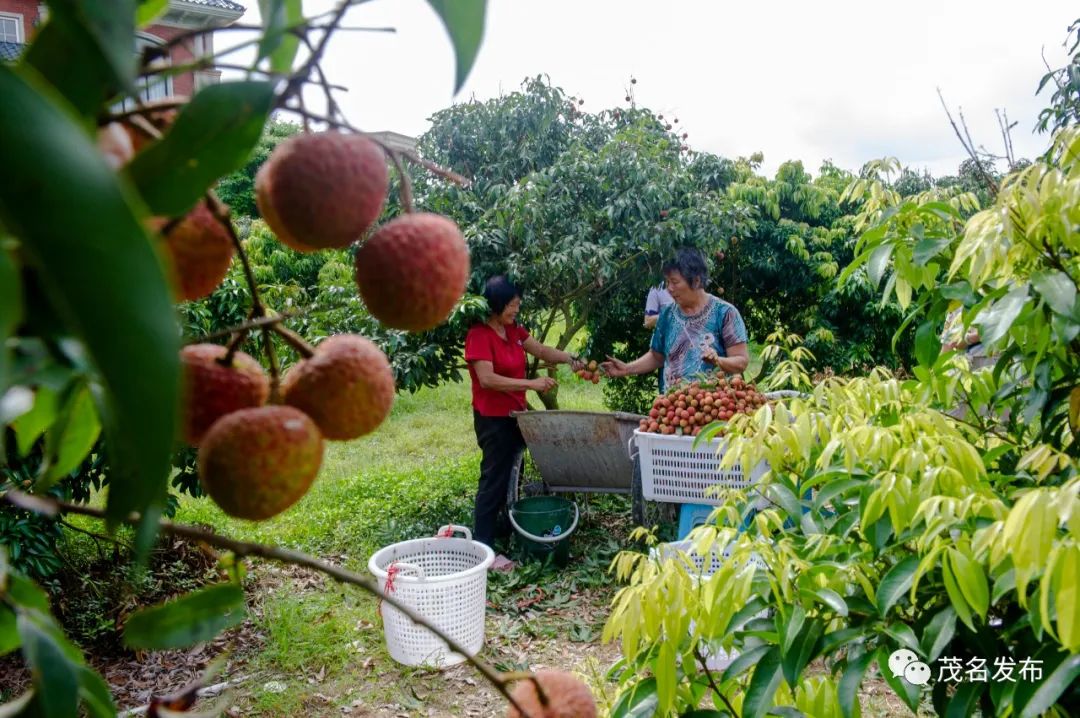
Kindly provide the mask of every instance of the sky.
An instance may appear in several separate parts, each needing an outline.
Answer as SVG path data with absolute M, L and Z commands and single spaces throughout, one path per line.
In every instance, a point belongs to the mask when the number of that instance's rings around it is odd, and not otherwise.
M 771 175 L 782 161 L 797 159 L 813 174 L 825 159 L 852 171 L 871 159 L 895 155 L 903 164 L 938 175 L 953 174 L 966 155 L 953 133 L 938 96 L 939 87 L 952 111 L 962 110 L 975 142 L 1001 155 L 1003 144 L 994 110 L 1003 108 L 1017 125 L 1011 133 L 1016 157 L 1033 157 L 1046 149 L 1048 137 L 1032 132 L 1038 112 L 1049 103 L 1049 92 L 1036 98 L 1035 89 L 1046 70 L 1042 55 L 1055 68 L 1067 62 L 1065 43 L 1068 25 L 1080 16 L 1080 8 L 1063 0 L 1000 1 L 996 0 L 909 0 L 906 4 L 848 0 L 727 2 L 720 0 L 489 0 L 484 43 L 468 80 L 456 97 L 453 92 L 454 54 L 440 20 L 424 0 L 374 0 L 348 11 L 347 26 L 396 27 L 396 33 L 341 32 L 331 42 L 323 65 L 331 82 L 349 88 L 338 100 L 351 123 L 367 131 L 390 130 L 414 136 L 424 133 L 434 112 L 459 101 L 484 100 L 514 91 L 526 77 L 546 73 L 552 83 L 585 100 L 583 110 L 594 112 L 621 106 L 631 86 L 636 104 L 678 119 L 691 148 L 733 158 L 763 152 L 762 172 Z M 330 0 L 305 0 L 307 15 L 334 6 Z M 242 22 L 258 21 L 256 0 L 240 0 L 250 7 Z

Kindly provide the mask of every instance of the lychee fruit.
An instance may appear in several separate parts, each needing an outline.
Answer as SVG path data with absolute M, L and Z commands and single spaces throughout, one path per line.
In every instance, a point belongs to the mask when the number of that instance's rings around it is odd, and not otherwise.
M 262 520 L 280 513 L 295 503 L 308 491 L 320 468 L 323 452 L 323 439 L 314 421 L 300 410 L 287 406 L 271 405 L 240 410 L 224 416 L 211 427 L 199 449 L 198 467 L 202 486 L 218 506 L 228 515 L 249 520 Z
M 411 331 L 423 331 L 437 326 L 445 320 L 464 293 L 469 276 L 469 252 L 461 232 L 453 221 L 440 215 L 429 213 L 408 213 L 392 220 L 378 229 L 360 248 L 355 255 L 355 276 L 359 291 L 368 310 L 387 327 Z
M 588 687 L 580 680 L 568 672 L 556 670 L 539 670 L 534 674 L 547 700 L 546 706 L 538 694 L 533 679 L 520 680 L 514 687 L 511 694 L 515 701 L 533 718 L 595 718 L 597 711 L 595 701 Z M 512 703 L 507 712 L 508 718 L 521 718 L 521 714 Z
M 375 142 L 363 136 L 330 131 L 321 133 L 296 135 L 279 144 L 257 173 L 255 183 L 257 205 L 262 216 L 281 242 L 301 252 L 311 252 L 329 248 L 343 248 L 360 238 L 380 215 L 388 190 L 388 171 L 385 153 Z
M 185 346 L 180 352 L 184 398 L 182 423 L 185 441 L 192 445 L 198 445 L 209 428 L 222 416 L 242 409 L 260 406 L 267 401 L 270 390 L 268 378 L 257 361 L 244 352 L 236 351 L 229 366 L 224 365 L 219 361 L 227 355 L 227 346 L 203 343 Z
M 166 225 L 163 241 L 167 253 L 171 260 L 174 289 L 178 301 L 190 301 L 209 295 L 225 278 L 234 255 L 234 246 L 228 230 L 216 219 L 208 207 L 205 200 L 200 200 L 189 213 L 178 222 Z
M 589 360 L 587 367 L 590 372 L 595 372 L 598 368 L 598 363 L 594 360 Z
M 313 356 L 299 363 L 288 372 L 282 385 L 284 403 L 301 410 L 314 420 L 325 438 L 337 440 L 353 439 L 369 433 L 379 426 L 389 414 L 395 397 L 394 375 L 387 357 L 371 340 L 355 335 L 334 335 L 319 344 Z
M 124 121 L 124 127 L 130 138 L 135 154 L 139 152 L 146 146 L 156 141 L 159 135 L 163 135 L 174 123 L 179 114 L 179 110 L 174 105 L 186 103 L 189 98 L 185 96 L 170 96 L 151 104 L 164 105 L 158 109 L 149 108 L 145 111 Z

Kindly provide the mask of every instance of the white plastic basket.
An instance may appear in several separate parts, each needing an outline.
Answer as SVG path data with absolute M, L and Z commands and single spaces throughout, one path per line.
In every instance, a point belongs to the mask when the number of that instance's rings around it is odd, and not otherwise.
M 465 648 L 472 657 L 483 647 L 485 628 L 487 572 L 494 559 L 492 548 L 472 540 L 470 529 L 459 526 L 446 526 L 439 530 L 437 537 L 412 540 L 396 543 L 379 550 L 369 560 L 368 569 L 378 580 L 380 590 L 403 602 Z M 381 610 L 388 652 L 394 660 L 405 665 L 444 668 L 465 661 L 465 656 L 451 651 L 444 642 L 428 630 L 415 624 L 405 614 L 383 602 Z M 464 533 L 465 538 L 451 537 L 456 532 Z
M 661 561 L 669 558 L 682 560 L 689 563 L 686 568 L 691 569 L 691 576 L 695 581 L 708 579 L 727 562 L 730 561 L 731 551 L 729 545 L 720 553 L 715 545 L 705 556 L 694 552 L 692 539 L 662 544 L 651 551 L 652 557 Z M 711 671 L 720 671 L 726 669 L 740 654 L 736 651 L 727 651 L 718 645 L 712 646 L 702 643 L 701 649 L 707 668 Z M 756 553 L 750 556 L 747 563 L 755 566 L 757 570 L 764 570 L 768 567 Z M 768 610 L 762 610 L 754 618 L 767 618 L 769 614 Z M 694 622 L 691 620 L 689 631 L 694 632 Z
M 740 466 L 719 470 L 725 440 L 718 438 L 694 447 L 695 437 L 658 434 L 635 429 L 633 441 L 637 448 L 640 461 L 642 493 L 644 499 L 653 501 L 718 505 L 721 503 L 715 488 L 746 489 L 755 483 L 770 467 L 763 460 L 747 475 Z

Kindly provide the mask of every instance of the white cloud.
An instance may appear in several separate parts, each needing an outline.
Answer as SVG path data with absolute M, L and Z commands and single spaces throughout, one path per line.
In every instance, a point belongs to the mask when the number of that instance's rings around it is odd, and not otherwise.
M 489 0 L 487 34 L 472 74 L 457 99 L 485 99 L 516 89 L 525 77 L 546 72 L 557 85 L 586 100 L 586 111 L 622 105 L 632 75 L 637 103 L 680 119 L 692 147 L 733 157 L 763 150 L 768 172 L 786 159 L 800 159 L 813 172 L 825 158 L 855 170 L 866 160 L 889 154 L 938 174 L 952 173 L 964 156 L 941 109 L 935 88 L 941 88 L 952 108 L 962 107 L 975 140 L 996 151 L 1001 145 L 993 108 L 1004 107 L 1018 124 L 1013 135 L 1017 155 L 1031 157 L 1045 149 L 1046 137 L 1031 134 L 1037 113 L 1048 99 L 1033 95 L 1043 67 L 1042 48 L 1053 65 L 1064 63 L 1065 28 L 1080 12 L 1068 2 L 1053 0 L 1021 5 L 1001 0 L 912 0 L 904 4 L 855 1 L 762 0 L 759 4 L 682 0 Z M 332 81 L 350 88 L 340 99 L 349 120 L 364 129 L 421 134 L 431 113 L 452 104 L 454 61 L 451 46 L 436 15 L 423 0 L 380 0 L 352 9 L 347 25 L 396 26 L 397 34 L 343 33 L 332 42 L 324 64 Z M 308 13 L 333 6 L 328 0 L 305 2 Z M 244 21 L 257 20 L 257 9 L 251 8 Z

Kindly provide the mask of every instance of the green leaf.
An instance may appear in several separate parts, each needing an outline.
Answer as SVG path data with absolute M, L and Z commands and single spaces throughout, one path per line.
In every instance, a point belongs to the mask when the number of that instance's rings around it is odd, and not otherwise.
M 798 685 L 800 675 L 806 666 L 819 653 L 824 624 L 819 618 L 812 618 L 805 625 L 788 650 L 782 654 L 782 664 L 783 674 L 789 685 L 793 686 Z
M 0 604 L 0 656 L 4 655 L 18 648 L 20 644 L 20 639 L 18 633 L 15 613 L 5 605 Z
M 21 63 L 34 69 L 84 116 L 94 116 L 105 99 L 119 91 L 133 89 L 137 58 L 134 49 L 135 0 L 58 0 L 49 4 L 50 17 L 29 47 Z
M 949 644 L 955 634 L 956 620 L 957 616 L 955 611 L 951 606 L 947 606 L 937 613 L 924 630 L 920 646 L 926 658 L 928 663 L 932 663 L 938 659 Z
M 892 567 L 882 579 L 877 592 L 877 603 L 879 615 L 884 617 L 890 609 L 910 587 L 914 573 L 918 566 L 919 560 L 918 556 L 911 556 Z
M 845 718 L 854 718 L 860 714 L 858 697 L 863 678 L 874 657 L 872 653 L 866 652 L 849 658 L 838 686 L 838 696 L 842 713 Z
M 139 206 L 98 152 L 93 142 L 62 109 L 48 100 L 48 90 L 0 66 L 0 136 L 6 137 L 4 157 L 9 179 L 0 186 L 0 221 L 23 242 L 23 249 L 41 269 L 51 299 L 89 351 L 108 388 L 108 402 L 119 430 L 113 438 L 123 444 L 122 456 L 131 464 L 112 475 L 107 510 L 113 520 L 163 498 L 176 432 L 179 397 L 179 338 L 169 285 L 159 257 L 144 230 Z
M 973 681 L 964 681 L 958 685 L 955 693 L 949 702 L 945 714 L 945 718 L 966 718 L 973 714 L 978 705 L 979 699 L 987 686 L 987 684 Z
M 3 397 L 8 387 L 8 378 L 11 372 L 11 360 L 7 345 L 8 338 L 12 337 L 23 316 L 21 278 L 11 253 L 6 246 L 0 233 L 0 397 Z
M 442 20 L 453 44 L 456 58 L 455 94 L 461 89 L 470 72 L 475 60 L 483 38 L 485 20 L 486 0 L 427 0 Z
M 783 678 L 779 646 L 772 646 L 763 656 L 756 666 L 745 695 L 742 710 L 742 718 L 760 718 L 766 714 L 773 703 L 775 694 Z
M 977 631 L 972 619 L 971 610 L 958 585 L 953 574 L 951 561 L 947 553 L 941 563 L 943 581 L 950 601 L 958 616 L 971 631 Z
M 75 718 L 77 714 L 78 698 L 77 661 L 73 659 L 72 650 L 63 636 L 48 617 L 36 611 L 27 611 L 19 615 L 17 620 L 24 658 L 30 669 L 36 696 L 42 715 L 48 718 Z
M 844 617 L 848 616 L 848 607 L 842 596 L 828 588 L 820 588 L 810 593 L 823 603 L 831 608 L 839 615 Z
M 171 217 L 181 216 L 191 208 L 219 178 L 243 166 L 259 139 L 273 102 L 273 83 L 264 81 L 240 81 L 217 84 L 203 89 L 180 112 L 174 124 L 163 138 L 149 146 L 128 165 L 129 176 L 154 214 Z
M 760 645 L 748 650 L 740 652 L 733 662 L 725 669 L 721 681 L 726 682 L 737 677 L 753 666 L 757 664 L 763 656 L 771 650 L 774 646 L 766 645 Z
M 824 635 L 821 648 L 821 654 L 824 655 L 839 649 L 846 647 L 849 654 L 856 647 L 847 644 L 857 644 L 862 642 L 862 637 L 866 635 L 868 629 L 864 626 L 847 628 L 836 631 L 832 631 Z
M 800 605 L 796 604 L 791 608 L 791 611 L 786 621 L 782 621 L 781 617 L 777 615 L 777 627 L 782 637 L 781 649 L 782 653 L 787 653 L 795 640 L 802 630 L 806 617 L 805 611 Z
M 657 710 L 660 714 L 667 714 L 674 704 L 676 687 L 678 679 L 677 672 L 677 666 L 673 647 L 669 641 L 661 643 L 653 669 L 656 680 Z
M 916 242 L 913 249 L 913 260 L 917 266 L 922 267 L 948 247 L 953 240 L 946 238 L 944 239 L 924 239 Z
M 136 23 L 137 27 L 144 27 L 152 22 L 162 15 L 167 9 L 169 0 L 139 0 L 136 12 Z
M 1056 704 L 1061 695 L 1075 683 L 1080 675 L 1080 654 L 1073 654 L 1060 663 L 1042 682 L 1020 712 L 1020 718 L 1036 718 Z
M 920 364 L 927 367 L 932 367 L 940 354 L 942 345 L 937 331 L 933 323 L 928 321 L 921 324 L 916 331 L 915 350 L 916 357 Z
M 845 494 L 853 490 L 864 486 L 866 482 L 855 479 L 841 479 L 830 481 L 824 484 L 814 497 L 813 510 L 819 512 L 834 498 Z
M 981 618 L 985 619 L 989 606 L 989 589 L 987 579 L 981 565 L 970 558 L 960 551 L 955 549 L 949 549 L 948 554 L 951 564 L 953 575 L 967 603 Z
M 151 649 L 181 648 L 212 639 L 223 630 L 241 623 L 245 616 L 244 590 L 234 584 L 227 583 L 212 586 L 160 605 L 140 610 L 129 618 L 124 628 L 124 643 L 130 647 Z
M 258 60 L 270 57 L 270 70 L 275 73 L 286 74 L 290 72 L 299 47 L 300 38 L 288 31 L 303 22 L 302 4 L 300 0 L 259 0 L 260 14 L 263 23 L 264 33 L 259 45 Z
M 623 691 L 611 712 L 611 718 L 649 718 L 655 714 L 657 705 L 657 694 L 656 679 L 651 677 L 634 685 L 632 689 Z
M 58 408 L 57 393 L 46 387 L 40 386 L 34 393 L 34 401 L 32 409 L 22 415 L 11 424 L 16 436 L 16 446 L 20 457 L 26 457 L 35 443 L 55 420 Z
M 980 334 L 983 342 L 989 344 L 996 342 L 1007 334 L 1013 323 L 1019 315 L 1028 299 L 1028 285 L 1025 283 L 1009 292 L 980 313 L 973 322 L 981 327 Z
M 875 248 L 871 254 L 868 264 L 868 275 L 874 287 L 877 288 L 886 270 L 893 251 L 893 244 L 889 243 L 884 243 Z
M 882 677 L 894 692 L 909 708 L 912 712 L 917 714 L 921 691 L 920 687 L 907 682 L 902 676 L 896 676 L 888 668 L 888 658 L 890 653 L 886 647 L 880 647 L 877 652 L 877 661 Z
M 7 593 L 17 606 L 38 611 L 44 614 L 49 614 L 49 600 L 47 594 L 31 580 L 19 574 L 11 573 L 8 577 Z
M 1031 277 L 1031 283 L 1035 290 L 1046 302 L 1054 312 L 1066 317 L 1073 317 L 1076 301 L 1077 290 L 1076 286 L 1065 272 L 1055 271 L 1034 272 Z
M 44 478 L 35 486 L 35 490 L 41 492 L 79 466 L 96 442 L 101 428 L 89 389 L 84 386 L 74 394 L 61 418 L 46 434 L 46 446 L 47 468 Z
M 85 707 L 91 718 L 116 718 L 117 711 L 108 685 L 97 672 L 83 665 L 78 672 L 78 676 L 80 687 L 79 693 Z

